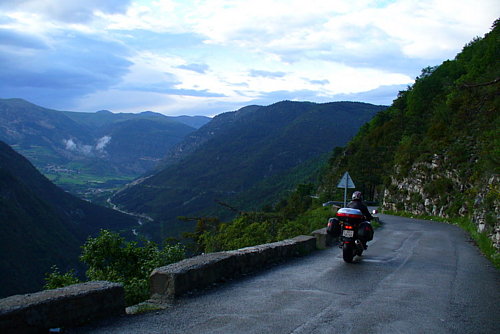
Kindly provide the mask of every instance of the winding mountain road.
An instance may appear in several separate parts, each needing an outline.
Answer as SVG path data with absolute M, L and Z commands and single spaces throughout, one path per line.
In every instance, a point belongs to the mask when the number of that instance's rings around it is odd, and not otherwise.
M 384 224 L 377 232 L 367 251 L 352 264 L 343 263 L 340 250 L 335 247 L 312 254 L 224 284 L 212 289 L 181 298 L 165 310 L 139 315 L 108 319 L 93 325 L 68 331 L 72 333 L 190 333 L 268 333 L 272 334 L 331 333 L 500 333 L 500 273 L 482 256 L 463 231 L 457 227 L 442 223 L 383 215 L 379 215 Z

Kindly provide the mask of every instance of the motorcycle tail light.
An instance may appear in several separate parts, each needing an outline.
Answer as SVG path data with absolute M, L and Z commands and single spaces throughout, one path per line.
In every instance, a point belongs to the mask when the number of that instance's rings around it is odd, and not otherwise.
M 349 225 L 344 225 L 344 228 L 347 229 L 353 229 L 353 227 Z

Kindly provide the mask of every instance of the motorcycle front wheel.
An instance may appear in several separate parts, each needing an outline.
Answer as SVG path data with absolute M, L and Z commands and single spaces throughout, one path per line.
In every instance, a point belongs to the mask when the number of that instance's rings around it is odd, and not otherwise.
M 355 248 L 353 244 L 349 243 L 344 243 L 343 246 L 343 257 L 344 261 L 348 263 L 352 263 L 355 253 Z

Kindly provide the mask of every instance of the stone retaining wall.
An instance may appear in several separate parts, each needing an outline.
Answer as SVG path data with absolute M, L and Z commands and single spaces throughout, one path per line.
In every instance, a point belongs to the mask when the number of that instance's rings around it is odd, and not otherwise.
M 97 319 L 125 313 L 124 289 L 120 284 L 103 281 L 94 281 L 52 290 L 47 290 L 35 293 L 8 297 L 0 300 L 0 333 L 35 333 L 46 332 L 52 328 L 71 328 Z M 160 303 L 179 296 L 189 291 L 206 288 L 212 284 L 258 270 L 268 265 L 282 261 L 288 258 L 307 254 L 318 248 L 322 249 L 331 244 L 331 237 L 327 235 L 326 228 L 313 232 L 313 236 L 299 236 L 295 238 L 273 243 L 254 246 L 232 251 L 206 254 L 186 259 L 177 263 L 155 269 L 150 276 L 151 294 L 151 302 Z
M 179 296 L 191 290 L 205 288 L 216 282 L 231 278 L 257 270 L 267 265 L 278 262 L 291 257 L 304 255 L 316 249 L 316 238 L 312 236 L 299 236 L 292 239 L 230 251 L 206 254 L 187 259 L 173 264 L 155 269 L 150 276 L 151 301 L 162 302 Z
M 334 238 L 326 232 L 327 228 L 325 227 L 326 228 L 319 229 L 312 232 L 311 235 L 315 237 L 316 241 L 316 248 L 319 249 L 325 249 L 328 247 L 332 247 L 335 242 L 336 238 Z
M 102 281 L 94 281 L 52 290 L 47 290 L 35 293 L 8 297 L 0 300 L 0 333 L 36 333 L 47 332 L 50 328 L 73 327 L 97 319 L 125 313 L 124 289 L 121 284 Z

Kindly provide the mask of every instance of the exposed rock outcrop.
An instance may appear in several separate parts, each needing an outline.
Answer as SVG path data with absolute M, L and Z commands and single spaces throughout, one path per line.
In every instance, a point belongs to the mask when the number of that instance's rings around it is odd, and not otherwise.
M 495 174 L 485 175 L 478 178 L 468 170 L 458 169 L 451 165 L 446 155 L 435 154 L 430 161 L 415 163 L 406 173 L 402 172 L 400 167 L 396 167 L 396 173 L 391 176 L 391 184 L 385 189 L 383 206 L 386 210 L 405 211 L 418 215 L 430 215 L 444 217 L 469 216 L 477 226 L 479 232 L 487 231 L 496 248 L 500 250 L 500 177 Z

